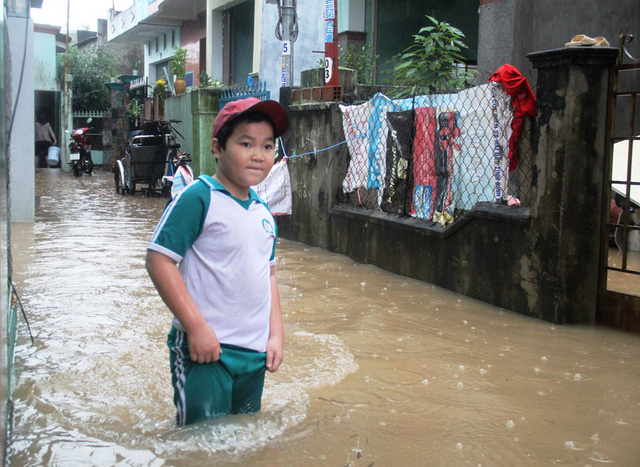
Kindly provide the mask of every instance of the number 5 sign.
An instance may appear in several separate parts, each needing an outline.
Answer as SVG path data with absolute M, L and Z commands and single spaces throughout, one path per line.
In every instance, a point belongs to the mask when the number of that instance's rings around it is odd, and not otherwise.
M 290 41 L 282 41 L 282 55 L 291 55 L 291 46 Z

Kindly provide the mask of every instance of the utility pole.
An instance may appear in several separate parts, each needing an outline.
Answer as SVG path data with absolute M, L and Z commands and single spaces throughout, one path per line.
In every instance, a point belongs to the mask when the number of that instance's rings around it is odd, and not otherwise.
M 296 6 L 297 0 L 282 0 L 282 6 L 278 0 L 279 20 L 276 29 L 276 37 L 282 41 L 282 64 L 281 87 L 294 86 L 294 43 L 297 39 L 298 33 Z
M 63 114 L 64 123 L 63 129 L 68 125 L 69 115 L 69 107 L 70 103 L 69 96 L 69 82 L 68 78 L 69 60 L 69 36 L 70 0 L 67 0 L 66 34 L 65 41 L 65 56 L 64 79 L 64 83 L 63 106 L 64 109 Z
M 338 79 L 338 55 L 337 32 L 337 0 L 325 0 L 325 72 L 324 74 L 326 86 L 337 86 L 339 82 Z

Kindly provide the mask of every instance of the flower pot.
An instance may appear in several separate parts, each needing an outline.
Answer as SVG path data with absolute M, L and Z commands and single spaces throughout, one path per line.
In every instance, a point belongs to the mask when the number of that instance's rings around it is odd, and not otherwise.
M 176 95 L 180 95 L 185 93 L 186 91 L 186 83 L 184 79 L 182 78 L 177 78 L 174 83 L 174 87 Z

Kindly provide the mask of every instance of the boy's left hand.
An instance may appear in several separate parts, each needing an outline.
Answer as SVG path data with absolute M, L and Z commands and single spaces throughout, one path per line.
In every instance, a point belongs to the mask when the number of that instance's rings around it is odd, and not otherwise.
M 277 371 L 279 367 L 283 360 L 283 344 L 282 340 L 278 338 L 273 337 L 268 340 L 266 355 L 266 364 L 267 370 L 273 373 Z

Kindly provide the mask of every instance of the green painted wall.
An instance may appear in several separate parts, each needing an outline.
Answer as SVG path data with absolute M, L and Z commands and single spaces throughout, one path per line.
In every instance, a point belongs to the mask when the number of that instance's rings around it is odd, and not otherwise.
M 5 64 L 0 71 L 0 89 L 5 90 L 3 97 L 0 101 L 0 259 L 0 280 L 2 284 L 0 288 L 0 463 L 5 464 L 6 452 L 12 417 L 11 404 L 13 357 L 17 317 L 15 304 L 12 305 L 10 283 L 11 276 L 10 249 L 10 233 L 9 222 L 10 216 L 8 194 L 8 149 L 7 117 L 10 113 L 8 96 L 11 89 L 11 67 L 8 63 L 9 45 L 6 39 L 8 29 L 5 2 L 0 2 L 0 63 Z
M 181 146 L 180 150 L 189 153 L 193 159 L 191 165 L 196 177 L 202 174 L 214 174 L 216 169 L 215 159 L 211 152 L 211 134 L 214 118 L 218 114 L 220 90 L 210 89 L 200 89 L 191 91 L 179 96 L 167 98 L 165 102 L 165 119 L 170 120 L 180 120 L 179 124 L 174 122 L 174 128 L 183 135 L 184 139 L 178 138 L 178 142 Z
M 37 33 L 34 33 L 34 86 L 36 90 L 46 90 L 53 91 L 57 90 L 56 77 L 56 52 L 55 35 L 51 34 Z

